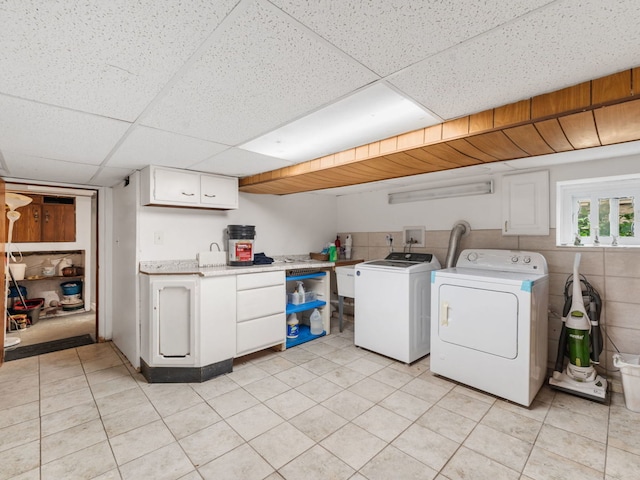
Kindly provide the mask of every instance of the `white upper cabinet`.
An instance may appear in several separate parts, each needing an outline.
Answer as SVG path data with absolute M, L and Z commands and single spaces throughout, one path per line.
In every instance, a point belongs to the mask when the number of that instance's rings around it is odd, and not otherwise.
M 238 178 L 163 167 L 149 166 L 141 171 L 142 187 L 142 205 L 160 205 L 218 209 L 238 209 Z
M 549 171 L 539 171 L 527 173 L 507 175 L 502 178 L 502 235 L 549 235 Z
M 223 208 L 234 209 L 238 208 L 238 180 L 234 177 L 225 177 L 201 174 L 200 177 L 200 201 L 203 206 L 208 206 L 218 208 Z

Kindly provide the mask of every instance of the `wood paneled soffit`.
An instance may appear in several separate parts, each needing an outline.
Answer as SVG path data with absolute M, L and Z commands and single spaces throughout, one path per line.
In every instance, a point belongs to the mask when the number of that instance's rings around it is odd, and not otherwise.
M 632 69 L 511 104 L 456 119 L 295 165 L 240 179 L 240 190 L 247 193 L 288 194 L 371 182 L 474 165 L 640 140 L 640 67 Z

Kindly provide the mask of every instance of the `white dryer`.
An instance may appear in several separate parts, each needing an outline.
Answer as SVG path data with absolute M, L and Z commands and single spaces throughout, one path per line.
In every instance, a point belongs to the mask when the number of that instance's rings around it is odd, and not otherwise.
M 432 310 L 430 367 L 432 372 L 481 390 L 526 406 L 530 405 L 546 378 L 547 360 L 547 313 L 549 290 L 548 270 L 545 258 L 537 252 L 482 249 L 461 251 L 456 267 L 432 272 Z
M 391 252 L 385 259 L 360 263 L 355 266 L 355 308 L 354 341 L 355 345 L 406 363 L 411 363 L 429 354 L 430 340 L 431 291 L 430 280 L 430 271 L 440 268 L 440 263 L 434 255 L 427 253 L 415 253 Z

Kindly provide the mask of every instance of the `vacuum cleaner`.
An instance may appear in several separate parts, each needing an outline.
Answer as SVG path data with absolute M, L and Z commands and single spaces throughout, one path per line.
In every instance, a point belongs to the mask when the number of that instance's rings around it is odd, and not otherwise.
M 549 381 L 550 386 L 559 390 L 603 403 L 607 403 L 607 380 L 596 372 L 594 365 L 599 364 L 599 357 L 603 350 L 603 341 L 600 330 L 599 321 L 602 308 L 602 302 L 598 293 L 584 276 L 579 275 L 578 271 L 581 255 L 577 253 L 574 260 L 573 275 L 569 276 L 565 284 L 564 293 L 565 302 L 563 310 L 562 325 L 554 371 Z M 565 357 L 569 357 L 566 369 L 563 370 Z

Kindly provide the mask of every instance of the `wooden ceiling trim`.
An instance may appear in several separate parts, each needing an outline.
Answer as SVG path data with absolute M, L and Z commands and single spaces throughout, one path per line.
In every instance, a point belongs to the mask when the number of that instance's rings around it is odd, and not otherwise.
M 491 152 L 490 154 L 499 160 L 507 160 L 524 157 L 528 156 L 526 152 L 517 147 L 502 131 L 497 131 L 493 132 L 485 133 L 466 138 L 470 143 L 483 152 Z
M 443 124 L 440 124 L 424 128 L 424 140 L 425 144 L 429 144 L 438 142 L 442 141 L 443 137 Z
M 640 132 L 640 99 L 629 102 L 605 107 L 594 111 L 595 119 L 601 143 L 604 145 L 608 145 L 630 141 L 637 140 Z
M 441 143 L 439 144 L 435 144 L 423 147 L 422 149 L 434 155 L 450 162 L 458 166 L 466 166 L 475 165 L 484 162 L 466 155 L 460 152 L 446 143 Z
M 592 110 L 561 117 L 559 119 L 560 124 L 567 138 L 574 149 L 581 149 L 601 146 Z
M 454 120 L 447 121 L 442 124 L 442 138 L 443 140 L 465 136 L 469 134 L 469 116 L 465 116 Z
M 420 148 L 416 149 L 413 149 L 403 153 L 416 158 L 429 164 L 436 166 L 440 170 L 455 168 L 459 167 L 460 165 L 444 159 L 430 152 L 424 148 Z
M 387 157 L 378 157 L 380 158 L 369 160 L 367 163 L 368 166 L 382 173 L 381 179 L 388 175 L 388 178 L 394 178 L 422 173 L 424 173 L 423 168 L 418 168 L 414 165 L 403 164 L 401 161 L 397 162 Z
M 398 152 L 397 137 L 391 137 L 380 142 L 380 155 L 384 155 L 389 153 Z
M 356 147 L 356 153 L 355 157 L 356 161 L 359 161 L 364 159 L 369 158 L 369 145 L 363 145 L 365 146 Z
M 571 150 L 640 139 L 640 107 L 633 97 L 640 93 L 640 66 L 628 70 L 536 97 L 410 132 L 303 163 L 240 179 L 240 190 L 245 191 L 282 194 L 355 184 L 400 176 L 455 168 L 482 163 Z
M 497 128 L 521 123 L 529 121 L 531 118 L 531 99 L 527 99 L 521 101 L 500 107 L 494 109 L 494 127 Z
M 428 163 L 423 161 L 404 152 L 399 152 L 383 157 L 392 162 L 400 165 L 404 167 L 413 169 L 417 171 L 417 173 L 426 173 L 440 170 L 442 168 L 432 163 Z
M 533 97 L 531 105 L 531 117 L 534 119 L 552 116 L 558 116 L 573 111 L 589 107 L 591 104 L 591 82 L 585 82 L 561 90 Z
M 494 156 L 486 153 L 475 146 L 466 138 L 462 139 L 455 139 L 446 143 L 460 152 L 470 157 L 474 158 L 483 162 L 493 162 L 499 159 Z
M 631 70 L 626 70 L 621 72 L 598 79 L 592 81 L 592 94 L 591 103 L 594 105 L 603 104 L 623 98 L 631 96 L 633 91 L 632 86 L 632 74 Z
M 494 128 L 494 110 L 489 110 L 474 114 L 469 116 L 469 134 L 478 133 L 484 131 L 490 130 Z
M 534 123 L 535 128 L 547 144 L 556 152 L 561 152 L 573 150 L 573 147 L 566 137 L 566 136 L 557 118 Z
M 419 147 L 425 143 L 424 136 L 425 138 L 425 129 L 421 129 L 397 136 L 397 149 L 402 150 Z
M 556 153 L 554 151 L 547 143 L 532 124 L 528 124 L 506 129 L 505 128 L 504 132 L 514 144 L 531 156 Z

